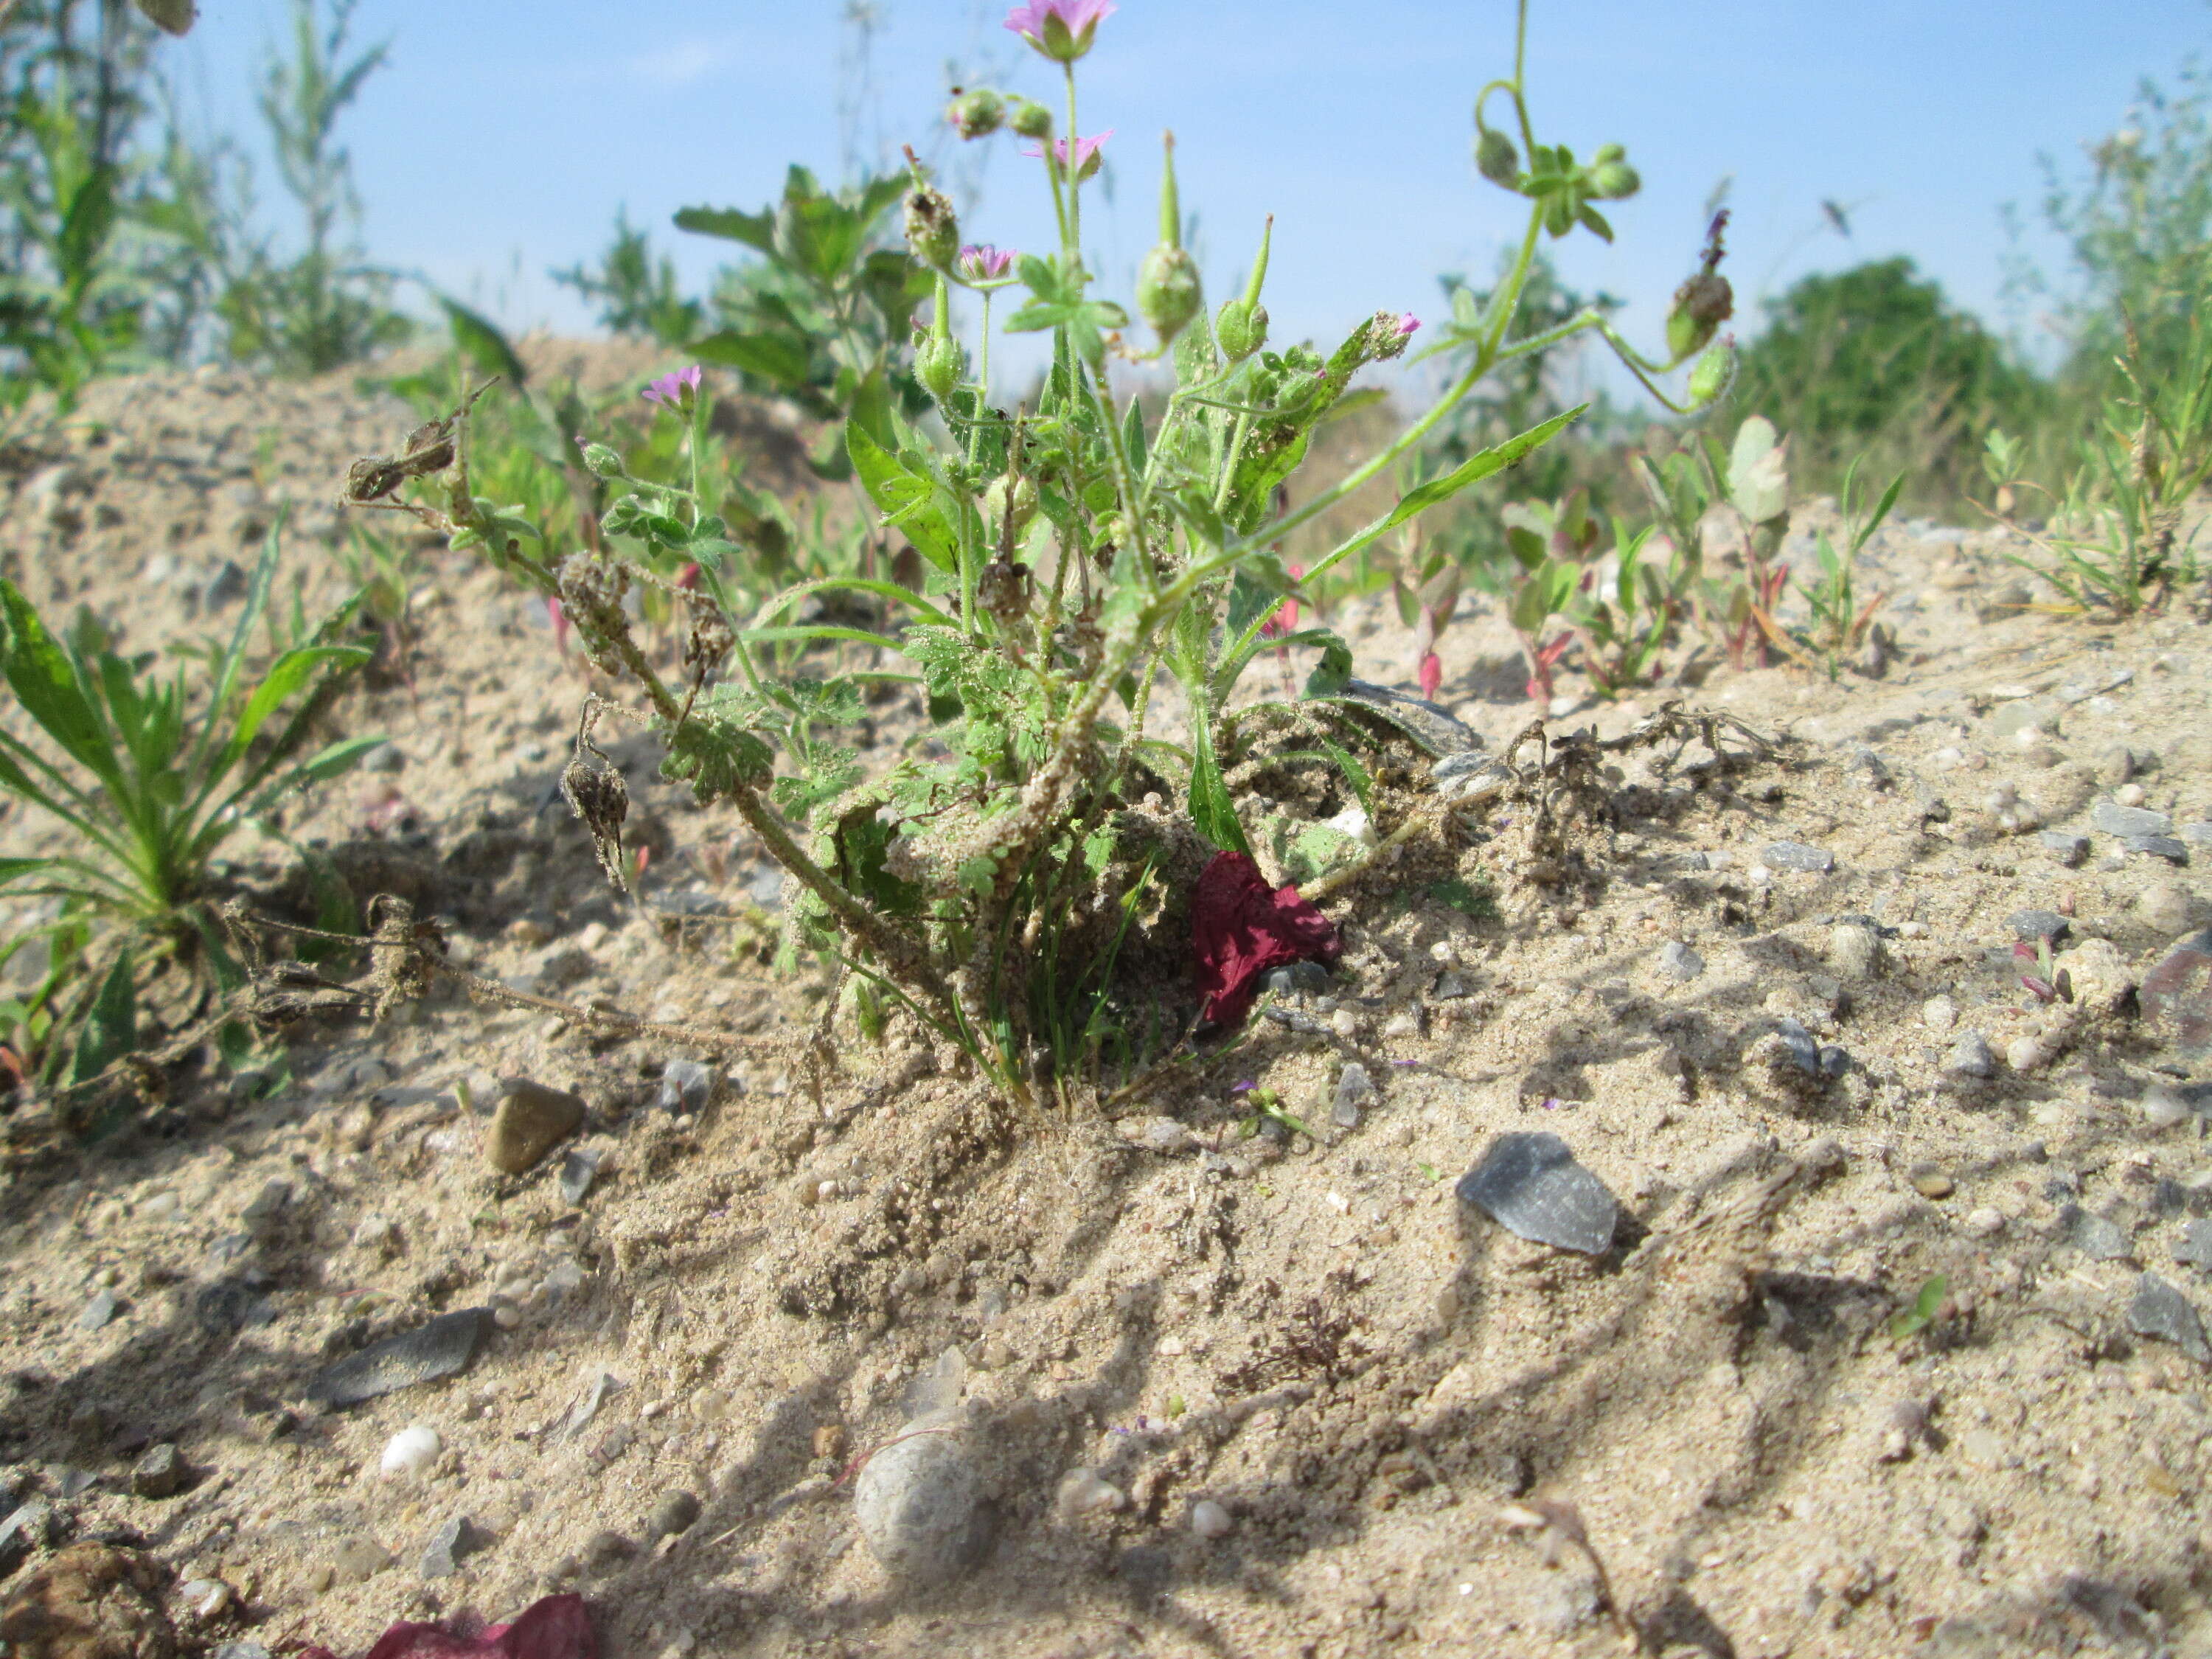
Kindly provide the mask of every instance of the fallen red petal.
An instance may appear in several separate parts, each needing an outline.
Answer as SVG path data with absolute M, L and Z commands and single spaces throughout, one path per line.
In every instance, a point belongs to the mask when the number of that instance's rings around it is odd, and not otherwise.
M 435 1624 L 402 1622 L 390 1626 L 362 1659 L 597 1659 L 597 1646 L 583 1596 L 572 1592 L 541 1598 L 510 1624 L 492 1626 L 473 1638 L 457 1635 Z M 301 1650 L 296 1659 L 337 1659 L 326 1648 L 313 1647 Z
M 1271 969 L 1308 959 L 1334 964 L 1341 952 L 1341 941 L 1330 921 L 1291 885 L 1270 889 L 1251 857 L 1224 851 L 1212 859 L 1197 882 L 1191 902 L 1193 941 L 1201 1019 L 1225 1028 L 1241 1024 L 1256 994 L 1260 976 Z

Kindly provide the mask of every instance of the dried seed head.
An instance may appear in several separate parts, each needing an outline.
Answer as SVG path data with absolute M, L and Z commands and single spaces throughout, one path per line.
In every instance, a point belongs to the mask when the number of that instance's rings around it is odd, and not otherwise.
M 629 808 L 629 793 L 622 775 L 595 751 L 580 750 L 561 773 L 561 792 L 589 833 L 597 860 L 612 885 L 626 894 L 629 890 L 622 842 L 622 830 Z

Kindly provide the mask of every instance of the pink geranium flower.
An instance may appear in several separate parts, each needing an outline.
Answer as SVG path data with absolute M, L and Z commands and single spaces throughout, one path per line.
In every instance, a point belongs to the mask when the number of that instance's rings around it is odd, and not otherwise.
M 699 365 L 693 365 L 678 371 L 673 371 L 655 380 L 647 386 L 642 393 L 646 400 L 664 404 L 670 409 L 680 410 L 700 385 L 702 371 Z
M 965 245 L 960 249 L 957 268 L 959 275 L 969 282 L 995 281 L 1006 277 L 1018 255 L 1016 250 L 1000 250 L 993 245 Z
M 1020 34 L 1043 55 L 1062 63 L 1071 63 L 1085 55 L 1091 48 L 1098 23 L 1116 9 L 1111 0 L 1032 0 L 1009 11 L 1004 27 L 1008 30 Z
M 1075 175 L 1079 179 L 1087 179 L 1096 173 L 1101 164 L 1100 151 L 1105 141 L 1113 135 L 1113 128 L 1094 136 L 1073 138 Z M 1052 142 L 1053 158 L 1064 175 L 1068 167 L 1070 139 L 1063 137 Z M 1022 154 L 1033 158 L 1045 154 L 1040 144 L 1024 146 Z
M 1402 314 L 1397 325 L 1397 332 L 1402 337 L 1408 337 L 1421 326 L 1420 322 L 1409 313 Z

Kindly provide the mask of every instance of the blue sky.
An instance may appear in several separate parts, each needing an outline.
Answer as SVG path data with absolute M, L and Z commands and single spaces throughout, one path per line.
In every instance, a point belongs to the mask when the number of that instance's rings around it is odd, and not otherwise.
M 1613 247 L 1579 233 L 1556 248 L 1567 282 L 1626 299 L 1626 327 L 1653 343 L 1670 293 L 1692 265 L 1709 193 L 1732 175 L 1731 274 L 1742 314 L 1806 271 L 1905 252 L 1996 327 L 2034 334 L 2034 316 L 2006 314 L 2004 203 L 2036 216 L 2041 152 L 2078 175 L 2081 143 L 2119 125 L 2144 74 L 2162 79 L 2212 42 L 2212 8 L 2140 0 L 2022 0 L 2018 3 L 1534 0 L 1528 76 L 1539 137 L 1587 154 L 1608 140 L 1625 143 L 1645 184 L 1636 200 L 1610 205 Z M 836 177 L 854 130 L 866 161 L 910 143 L 956 165 L 981 191 L 967 239 L 1038 247 L 1050 238 L 1041 181 L 1006 137 L 945 150 L 941 113 L 950 63 L 976 82 L 1056 98 L 1053 69 L 1000 27 L 1006 0 L 879 0 L 866 73 L 856 64 L 846 0 L 768 6 L 659 0 L 361 0 L 356 38 L 391 40 L 391 66 L 374 79 L 343 128 L 366 209 L 365 242 L 376 259 L 426 273 L 510 325 L 587 331 L 584 310 L 545 275 L 599 251 L 618 207 L 652 227 L 695 287 L 731 249 L 665 228 L 681 205 L 763 205 L 793 159 Z M 1380 307 L 1438 315 L 1438 271 L 1486 272 L 1520 226 L 1519 201 L 1475 178 L 1469 160 L 1472 94 L 1511 64 L 1510 0 L 1414 0 L 1379 10 L 1334 0 L 1225 0 L 1208 6 L 1125 0 L 1082 66 L 1083 131 L 1112 127 L 1112 205 L 1086 196 L 1086 241 L 1094 267 L 1122 295 L 1153 233 L 1160 130 L 1175 129 L 1184 206 L 1200 213 L 1198 248 L 1215 301 L 1243 272 L 1267 213 L 1277 216 L 1267 298 L 1276 340 L 1340 334 Z M 260 151 L 252 77 L 288 15 L 284 0 L 202 0 L 201 21 L 171 53 L 193 118 Z M 1823 198 L 1850 209 L 1851 240 L 1822 228 Z M 2019 248 L 2057 270 L 2063 251 L 2033 234 Z M 280 199 L 264 164 L 264 204 Z

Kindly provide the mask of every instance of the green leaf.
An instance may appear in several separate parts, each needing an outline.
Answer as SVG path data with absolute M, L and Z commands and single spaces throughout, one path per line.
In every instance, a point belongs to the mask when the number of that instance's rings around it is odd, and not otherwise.
M 1316 740 L 1343 774 L 1370 822 L 1374 819 L 1376 810 L 1371 777 L 1363 764 L 1347 750 L 1325 737 Z
M 369 648 L 348 646 L 302 647 L 286 653 L 273 663 L 249 697 L 228 743 L 219 769 L 226 773 L 244 754 L 269 717 L 306 687 L 326 663 L 350 669 L 366 665 L 374 654 Z
M 1516 464 L 1565 428 L 1589 407 L 1586 403 L 1565 411 L 1498 445 L 1478 453 L 1449 472 L 1421 485 L 1405 495 L 1382 523 L 1377 534 L 1385 533 L 1454 495 Z
M 73 664 L 45 627 L 37 612 L 12 582 L 0 577 L 0 668 L 24 710 L 58 746 L 106 781 L 119 783 L 119 767 L 113 734 L 79 680 Z
M 734 209 L 713 209 L 700 207 L 680 210 L 672 216 L 676 228 L 688 232 L 738 241 L 765 254 L 773 254 L 775 219 L 771 212 L 748 213 Z
M 1933 1322 L 1948 1294 L 1948 1277 L 1936 1273 L 1924 1281 L 1911 1306 L 1893 1315 L 1888 1327 L 1893 1340 L 1905 1340 Z
M 959 543 L 950 516 L 938 499 L 939 489 L 932 479 L 911 471 L 876 441 L 856 420 L 847 422 L 847 448 L 865 490 L 884 516 L 884 526 L 902 530 L 920 552 L 948 574 L 958 568 Z
M 781 386 L 803 386 L 810 380 L 811 353 L 805 342 L 781 334 L 723 330 L 694 343 L 689 349 L 702 362 L 735 368 Z
M 136 1044 L 137 1002 L 134 981 L 135 957 L 129 950 L 118 955 L 81 1025 L 67 1079 L 71 1086 L 91 1081 L 132 1050 Z
M 441 294 L 437 301 L 446 314 L 453 341 L 460 354 L 481 372 L 501 376 L 519 391 L 526 384 L 529 372 L 502 331 L 482 314 Z
M 1234 809 L 1215 754 L 1210 720 L 1200 713 L 1193 718 L 1193 769 L 1190 785 L 1190 816 L 1200 834 L 1218 848 L 1249 854 L 1251 848 Z
M 1302 695 L 1309 699 L 1341 696 L 1352 675 L 1352 658 L 1349 646 L 1334 633 L 1319 631 L 1323 649 L 1322 659 L 1310 673 Z

